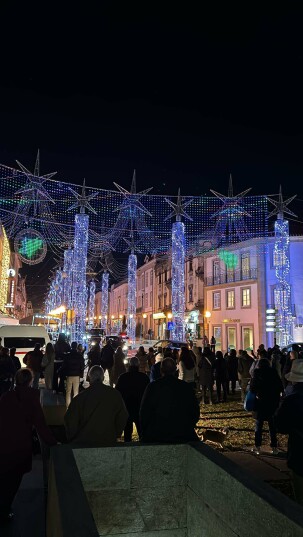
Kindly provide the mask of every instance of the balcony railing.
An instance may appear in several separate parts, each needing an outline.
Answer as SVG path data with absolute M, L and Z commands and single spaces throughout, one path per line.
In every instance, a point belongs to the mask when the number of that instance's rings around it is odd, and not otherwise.
M 257 268 L 252 268 L 248 270 L 243 270 L 228 271 L 217 275 L 207 276 L 204 281 L 206 286 L 211 286 L 242 281 L 254 279 L 257 279 Z

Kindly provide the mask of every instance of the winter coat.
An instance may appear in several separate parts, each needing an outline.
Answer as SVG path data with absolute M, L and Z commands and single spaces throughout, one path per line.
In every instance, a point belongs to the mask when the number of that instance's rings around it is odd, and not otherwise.
M 179 370 L 179 379 L 184 381 L 188 383 L 192 383 L 195 382 L 195 377 L 196 369 L 195 365 L 192 369 L 187 369 L 184 364 L 183 361 L 180 361 L 178 366 Z
M 64 375 L 68 377 L 70 376 L 83 377 L 84 371 L 84 359 L 82 354 L 77 351 L 73 350 L 67 354 L 65 358 L 62 366 L 60 372 L 64 374 Z
M 275 351 L 272 353 L 271 360 L 272 368 L 276 370 L 280 378 L 282 377 L 282 360 L 283 356 L 281 352 L 279 351 Z
M 95 365 L 101 366 L 101 350 L 98 348 L 93 348 L 93 349 L 89 351 L 87 356 L 88 358 L 89 369 Z
M 161 378 L 161 361 L 158 361 L 160 362 L 156 362 L 153 366 L 152 364 L 150 375 L 150 382 L 153 382 Z
M 115 352 L 114 359 L 114 363 L 112 371 L 112 380 L 115 385 L 117 384 L 119 378 L 122 374 L 126 373 L 126 368 L 124 362 L 124 353 L 122 358 L 122 356 L 119 357 Z
M 250 369 L 254 361 L 252 357 L 248 355 L 243 355 L 239 357 L 238 362 L 238 370 L 239 378 L 242 379 L 250 379 Z
M 129 414 L 139 413 L 140 406 L 142 398 L 146 388 L 149 383 L 149 378 L 147 375 L 136 370 L 130 370 L 130 371 L 121 375 L 117 383 L 116 388 L 121 394 L 122 396 Z
M 39 435 L 46 444 L 51 445 L 55 445 L 56 441 L 46 424 L 39 398 L 39 391 L 31 388 L 17 386 L 14 390 L 6 393 L 0 398 L 0 474 L 9 472 L 10 470 L 25 473 L 30 471 L 32 467 L 32 428 L 35 427 Z
M 55 343 L 54 347 L 56 356 L 55 357 L 56 361 L 64 360 L 66 354 L 70 352 L 71 350 L 71 348 L 69 344 L 64 340 L 59 340 Z
M 216 381 L 221 382 L 227 382 L 228 378 L 227 365 L 227 361 L 224 357 L 220 357 L 215 359 L 214 368 Z
M 215 358 L 213 354 L 214 353 L 209 354 L 205 355 L 207 354 L 202 353 L 200 360 L 198 364 L 199 376 L 200 385 L 203 386 L 212 386 L 214 382 L 214 366 Z
M 0 356 L 0 381 L 1 381 L 14 378 L 14 377 L 16 370 L 13 362 L 10 356 Z
M 250 391 L 256 394 L 257 397 L 256 402 L 256 418 L 266 420 L 275 414 L 275 412 L 279 405 L 280 399 L 280 393 L 283 392 L 283 386 L 280 378 L 275 370 L 268 366 L 269 367 L 256 368 L 254 372 L 253 377 L 250 383 Z
M 108 343 L 102 348 L 101 353 L 101 364 L 104 370 L 112 368 L 114 363 L 114 357 L 115 349 L 113 348 L 111 344 Z
M 288 467 L 301 477 L 303 477 L 303 459 L 302 455 L 303 451 L 303 382 L 292 385 L 290 394 L 286 396 L 276 414 L 276 424 L 278 432 L 284 434 L 289 434 L 287 460 L 288 458 Z
M 193 389 L 188 383 L 180 380 L 173 376 L 165 376 L 155 382 L 150 383 L 147 387 L 144 393 L 141 404 L 140 413 L 140 418 L 142 430 L 142 442 L 174 443 L 195 441 L 197 438 L 194 428 L 200 416 L 200 411 L 198 402 Z
M 227 360 L 227 364 L 228 378 L 230 381 L 234 381 L 238 380 L 238 360 L 237 356 L 229 355 L 228 354 Z
M 46 354 L 45 353 L 42 363 L 43 366 L 44 364 L 44 373 L 45 383 L 46 389 L 52 389 L 54 370 L 55 350 L 50 350 L 52 351 Z
M 23 361 L 26 365 L 33 373 L 37 373 L 42 371 L 42 365 L 43 355 L 42 351 L 38 350 L 34 350 L 29 352 L 24 356 Z
M 138 352 L 136 355 L 139 361 L 139 371 L 142 373 L 146 373 L 148 370 L 148 359 L 146 351 L 145 353 Z
M 120 437 L 125 427 L 128 417 L 128 413 L 121 395 L 117 390 L 100 382 L 96 382 L 88 388 L 81 392 L 78 396 L 73 398 L 64 418 L 67 438 L 69 442 L 73 442 L 73 444 L 90 447 L 97 446 L 109 446 L 115 444 L 118 437 Z

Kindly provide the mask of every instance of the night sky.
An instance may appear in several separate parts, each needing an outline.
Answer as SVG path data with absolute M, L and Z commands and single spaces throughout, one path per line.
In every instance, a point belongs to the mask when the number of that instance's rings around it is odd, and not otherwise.
M 114 180 L 126 187 L 130 185 L 132 171 L 136 167 L 138 189 L 154 186 L 154 193 L 175 194 L 179 186 L 184 194 L 209 194 L 209 187 L 227 194 L 229 172 L 233 174 L 235 192 L 253 186 L 252 194 L 272 194 L 277 192 L 281 182 L 286 196 L 297 194 L 303 200 L 303 89 L 302 84 L 303 50 L 302 38 L 303 9 L 301 2 L 289 2 L 280 9 L 273 4 L 258 10 L 253 3 L 210 2 L 212 7 L 194 9 L 185 3 L 178 9 L 175 3 L 164 3 L 158 10 L 155 3 L 101 2 L 94 8 L 88 3 L 58 8 L 53 4 L 5 2 L 1 6 L 1 70 L 0 85 L 1 111 L 0 134 L 0 162 L 13 167 L 16 158 L 31 169 L 34 165 L 36 150 L 41 149 L 41 173 L 57 170 L 59 179 L 80 183 L 85 176 L 88 185 L 111 189 Z M 298 200 L 291 208 L 302 214 L 303 204 Z

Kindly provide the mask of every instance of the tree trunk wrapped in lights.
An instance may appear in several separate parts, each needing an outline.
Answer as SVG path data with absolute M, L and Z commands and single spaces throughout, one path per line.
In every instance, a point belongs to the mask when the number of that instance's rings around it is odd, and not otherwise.
M 91 280 L 89 287 L 89 310 L 88 315 L 89 319 L 88 323 L 90 328 L 93 328 L 94 324 L 95 303 L 95 296 L 96 286 L 95 281 Z
M 128 308 L 127 331 L 128 335 L 130 344 L 132 347 L 135 343 L 136 325 L 136 279 L 137 261 L 137 257 L 134 253 L 130 253 L 128 260 Z
M 88 241 L 88 236 L 89 216 L 83 213 L 75 215 L 75 228 L 74 251 L 73 274 L 73 287 L 72 294 L 74 314 L 74 322 L 71 329 L 72 340 L 83 344 L 85 340 L 86 324 L 86 311 L 87 299 L 86 276 Z
M 107 326 L 108 312 L 108 299 L 109 277 L 109 273 L 105 270 L 102 275 L 102 279 L 101 298 L 101 328 L 105 331 Z

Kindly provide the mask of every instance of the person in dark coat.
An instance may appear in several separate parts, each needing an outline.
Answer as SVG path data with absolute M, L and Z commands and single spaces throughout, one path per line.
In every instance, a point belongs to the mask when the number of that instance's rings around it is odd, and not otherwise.
M 71 348 L 69 344 L 68 344 L 66 340 L 66 336 L 64 333 L 60 333 L 57 341 L 54 346 L 55 352 L 54 368 L 53 389 L 57 394 L 59 392 L 65 394 L 64 380 L 65 378 L 62 369 L 62 375 L 60 375 L 60 381 L 58 385 L 58 381 L 59 377 L 58 372 L 62 367 L 66 354 L 70 352 Z
M 65 355 L 64 361 L 62 366 L 63 374 L 67 377 L 66 390 L 66 406 L 70 406 L 72 390 L 74 398 L 79 392 L 80 378 L 83 377 L 84 371 L 84 359 L 82 353 L 79 353 L 77 349 L 78 347 L 77 342 L 72 342 L 71 347 L 71 351 Z M 60 375 L 62 370 L 59 370 Z
M 281 391 L 283 393 L 283 386 L 280 378 L 276 370 L 271 368 L 269 360 L 264 358 L 259 360 L 258 367 L 254 371 L 250 386 L 250 391 L 256 394 L 256 402 L 255 415 L 256 419 L 255 426 L 255 446 L 252 450 L 259 455 L 262 443 L 262 434 L 264 421 L 268 421 L 272 451 L 273 455 L 278 453 L 277 446 L 277 442 L 276 429 L 274 421 L 274 415 L 279 405 Z
M 95 365 L 101 366 L 101 352 L 99 344 L 95 344 L 88 353 L 87 355 L 88 359 L 88 365 L 89 369 Z
M 9 354 L 9 348 L 3 347 L 1 352 L 0 359 L 0 397 L 4 393 L 10 390 L 13 385 L 15 375 L 16 371 L 12 360 Z
M 128 412 L 129 416 L 127 423 L 124 430 L 124 442 L 132 442 L 133 423 L 135 423 L 139 437 L 141 436 L 141 430 L 139 418 L 139 412 L 142 398 L 147 385 L 149 385 L 149 378 L 146 374 L 139 371 L 140 365 L 138 357 L 132 357 L 129 362 L 129 368 L 127 373 L 120 375 L 117 383 L 116 388 L 121 394 Z
M 238 367 L 238 375 L 239 381 L 241 385 L 241 401 L 244 403 L 247 387 L 251 378 L 250 369 L 255 360 L 250 356 L 248 354 L 246 350 L 239 350 Z
M 231 388 L 232 394 L 235 394 L 236 382 L 238 378 L 238 361 L 237 354 L 235 349 L 231 349 L 227 357 L 227 370 L 228 374 L 227 391 L 228 395 L 229 393 L 229 383 L 231 383 Z
M 113 386 L 112 372 L 114 363 L 114 357 L 115 349 L 112 344 L 110 339 L 102 349 L 101 352 L 101 367 L 102 367 L 104 371 L 108 370 L 110 385 Z
M 144 442 L 174 443 L 195 441 L 198 440 L 195 430 L 195 426 L 200 416 L 200 410 L 198 402 L 194 392 L 189 384 L 180 380 L 175 377 L 176 367 L 174 360 L 170 358 L 165 358 L 161 364 L 161 378 L 149 384 L 144 393 L 141 404 L 140 413 L 140 419 L 142 432 L 141 439 Z
M 16 355 L 16 349 L 17 348 L 14 347 L 10 348 L 9 355 L 12 361 L 16 371 L 20 369 L 21 369 L 21 363 L 19 359 Z
M 32 371 L 33 377 L 33 381 L 32 385 L 36 390 L 39 386 L 39 380 L 41 375 L 42 369 L 43 352 L 41 350 L 41 343 L 36 343 L 33 350 L 29 352 L 24 356 L 23 361 L 26 366 Z
M 296 501 L 303 506 L 303 459 L 302 455 L 303 451 L 303 359 L 298 359 L 292 364 L 292 368 L 286 378 L 288 382 L 292 383 L 291 389 L 286 396 L 276 414 L 276 424 L 278 433 L 289 434 L 287 458 L 288 466 L 291 470 Z
M 215 355 L 216 359 L 215 358 L 214 368 L 216 384 L 217 396 L 217 403 L 221 402 L 221 386 L 223 390 L 223 402 L 227 402 L 227 387 L 228 379 L 227 364 L 227 360 L 223 356 L 222 351 L 217 351 Z
M 299 353 L 299 347 L 297 344 L 293 344 L 292 347 L 292 351 L 289 351 L 286 356 L 283 366 L 282 373 L 282 379 L 285 389 L 288 384 L 287 378 L 286 375 L 291 371 L 292 365 L 294 360 L 298 359 Z
M 202 392 L 202 404 L 204 404 L 207 392 L 207 389 L 209 392 L 209 404 L 212 404 L 213 395 L 214 373 L 214 368 L 215 358 L 209 347 L 205 347 L 203 354 L 200 346 L 199 349 L 200 358 L 198 364 L 199 377 L 199 381 Z
M 44 442 L 49 445 L 55 445 L 56 441 L 51 432 L 46 425 L 44 415 L 40 404 L 39 395 L 39 391 L 31 388 L 32 378 L 32 373 L 28 368 L 18 369 L 15 377 L 16 385 L 15 389 L 4 394 L 0 399 L 0 519 L 4 522 L 8 520 L 11 516 L 11 505 L 20 485 L 24 473 L 30 472 L 32 467 L 32 428 L 35 427 L 39 435 Z

